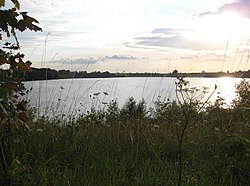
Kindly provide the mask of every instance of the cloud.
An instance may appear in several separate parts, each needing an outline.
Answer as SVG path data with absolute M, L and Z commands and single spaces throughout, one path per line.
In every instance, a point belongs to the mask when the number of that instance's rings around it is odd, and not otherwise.
M 156 47 L 152 47 L 144 46 L 134 45 L 136 44 L 129 42 L 125 42 L 127 43 L 123 43 L 125 47 L 131 48 L 134 49 L 144 49 L 142 50 L 148 49 L 153 50 L 154 49 L 158 49 Z
M 225 4 L 218 9 L 218 10 L 214 12 L 209 12 L 211 11 L 201 13 L 195 16 L 199 17 L 203 17 L 204 16 L 218 14 L 229 11 L 234 11 L 240 14 L 245 17 L 250 18 L 250 1 L 248 0 L 235 0 L 234 2 Z
M 138 59 L 133 56 L 118 55 L 114 55 L 110 57 L 108 56 L 106 56 L 105 59 L 118 60 L 134 60 Z
M 39 22 L 38 26 L 42 28 L 44 33 L 46 33 L 42 35 L 47 35 L 48 32 L 50 32 L 50 39 L 59 40 L 64 40 L 67 38 L 78 36 L 86 34 L 85 30 L 81 26 L 83 18 L 85 20 L 88 14 L 88 12 L 85 7 L 85 2 L 81 1 L 61 0 L 55 0 L 51 1 L 45 0 L 34 0 L 30 1 L 28 0 L 24 0 L 21 4 L 21 10 L 28 11 L 28 15 L 37 19 Z M 21 39 L 23 36 L 23 32 L 20 37 Z M 85 25 L 90 24 L 85 22 L 84 22 Z M 70 40 L 68 38 L 68 43 Z
M 218 61 L 223 61 L 225 59 L 229 59 L 230 57 L 224 54 L 219 54 L 214 52 L 210 53 L 198 53 L 200 52 L 196 53 L 197 54 L 193 55 L 180 56 L 180 59 L 185 60 L 199 60 L 197 59 L 203 60 Z
M 187 37 L 181 36 L 172 36 L 168 37 L 157 36 L 153 37 L 142 37 L 134 38 L 136 42 L 125 45 L 127 47 L 133 48 L 152 49 L 160 51 L 169 51 L 172 49 L 179 49 L 198 50 L 223 50 L 225 47 L 223 43 L 216 43 L 216 44 L 212 41 L 201 42 L 199 39 L 188 39 Z M 163 50 L 161 49 L 165 48 L 168 50 Z
M 176 48 L 183 47 L 181 46 L 185 43 L 185 39 L 182 35 L 183 32 L 187 30 L 185 29 L 167 28 L 157 28 L 153 30 L 152 30 L 151 34 L 153 35 L 151 36 L 143 37 L 139 37 L 133 38 L 136 40 L 135 44 L 138 45 L 148 46 L 153 47 L 163 47 Z
M 169 28 L 158 28 L 154 29 L 151 33 L 153 34 L 157 34 L 170 35 L 175 35 L 182 34 L 180 33 L 184 31 L 188 31 L 187 29 L 183 29 Z
M 64 59 L 64 58 L 56 60 L 50 61 L 48 63 L 66 64 L 77 64 L 84 65 L 95 64 L 99 62 L 103 62 L 109 60 L 136 60 L 137 58 L 133 56 L 117 55 L 112 55 L 114 56 L 109 56 L 93 58 L 93 57 L 88 58 L 84 58 L 70 59 L 71 58 Z
M 181 28 L 157 28 L 152 30 L 149 36 L 145 36 L 133 38 L 135 40 L 132 42 L 128 43 L 124 43 L 124 46 L 131 48 L 148 49 L 160 51 L 168 52 L 173 49 L 177 49 L 200 50 L 221 50 L 225 48 L 224 43 L 214 42 L 213 40 L 209 40 L 205 38 L 203 40 L 195 35 L 198 31 L 194 29 L 190 28 L 191 29 Z M 192 36 L 194 37 L 190 37 L 190 35 Z
M 207 53 L 206 56 L 209 57 L 222 58 L 226 58 L 224 57 L 228 58 L 229 57 L 224 55 L 226 54 L 219 54 L 212 52 L 214 53 Z
M 195 55 L 193 56 L 181 56 L 180 59 L 187 60 L 199 59 L 199 56 Z
M 50 63 L 65 64 L 76 64 L 85 65 L 94 64 L 100 61 L 101 61 L 103 60 L 99 58 L 95 58 L 89 57 L 91 58 L 85 58 L 69 59 L 70 58 L 66 59 L 62 58 L 63 59 L 54 60 L 47 63 Z
M 159 47 L 178 48 L 183 47 L 184 42 L 185 44 L 185 38 L 180 34 L 186 29 L 167 28 L 157 28 L 153 30 L 152 29 L 151 36 L 138 37 L 134 38 L 135 42 L 133 43 L 126 43 L 125 46 L 128 47 L 133 48 L 150 49 L 154 49 L 158 50 L 160 48 Z
M 139 37 L 134 39 L 137 40 L 136 44 L 150 46 L 157 46 L 164 47 L 177 48 L 182 47 L 183 43 L 184 45 L 185 39 L 181 36 L 172 36 L 168 37 L 157 36 L 153 37 Z

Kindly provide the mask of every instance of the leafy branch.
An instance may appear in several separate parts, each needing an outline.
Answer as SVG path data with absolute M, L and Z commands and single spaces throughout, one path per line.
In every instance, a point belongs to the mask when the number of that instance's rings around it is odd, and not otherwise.
M 178 161 L 179 167 L 178 182 L 178 186 L 182 185 L 181 184 L 183 165 L 183 157 L 182 152 L 184 136 L 188 127 L 189 124 L 192 117 L 191 117 L 193 113 L 198 113 L 203 109 L 217 89 L 217 88 L 216 84 L 214 89 L 212 92 L 204 102 L 200 102 L 202 101 L 197 99 L 201 99 L 203 95 L 207 93 L 206 88 L 202 88 L 204 89 L 201 94 L 200 93 L 197 97 L 196 94 L 200 91 L 199 89 L 195 87 L 189 88 L 188 86 L 189 82 L 185 80 L 184 79 L 183 77 L 179 77 L 177 78 L 178 82 L 176 82 L 176 88 L 175 93 L 176 91 L 176 97 L 181 109 L 184 116 L 184 121 L 180 122 L 184 124 L 182 125 L 181 126 L 181 130 L 180 132 L 176 126 L 176 130 L 178 143 Z
M 20 72 L 25 73 L 32 70 L 30 67 L 32 63 L 29 61 L 24 61 L 24 57 L 25 55 L 19 52 L 14 52 L 20 49 L 20 45 L 17 36 L 17 31 L 23 32 L 28 29 L 29 30 L 37 32 L 43 30 L 35 24 L 39 23 L 36 19 L 31 17 L 27 15 L 27 12 L 20 12 L 20 4 L 18 0 L 10 0 L 11 2 L 12 8 L 6 8 L 6 0 L 0 0 L 0 39 L 2 46 L 0 49 L 0 118 L 0 154 L 1 162 L 5 175 L 5 185 L 12 185 L 11 180 L 10 169 L 12 161 L 11 152 L 11 145 L 16 136 L 16 134 L 21 132 L 21 129 L 26 129 L 28 128 L 27 124 L 28 118 L 27 102 L 19 98 L 25 94 L 25 88 L 21 81 L 21 78 L 15 77 L 15 73 L 19 71 Z M 7 40 L 11 37 L 14 38 L 14 42 L 8 42 L 2 43 L 4 39 Z M 4 65 L 9 68 L 4 70 L 2 67 Z

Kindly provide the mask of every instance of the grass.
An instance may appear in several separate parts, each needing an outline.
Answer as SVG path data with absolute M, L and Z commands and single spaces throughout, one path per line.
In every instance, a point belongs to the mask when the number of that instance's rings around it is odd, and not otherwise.
M 30 114 L 29 130 L 24 130 L 14 134 L 11 143 L 11 156 L 12 162 L 9 171 L 12 185 L 177 185 L 179 172 L 178 145 L 178 138 L 176 132 L 182 127 L 185 120 L 185 105 L 181 105 L 175 102 L 157 103 L 155 110 L 148 114 L 144 102 L 136 103 L 134 99 L 129 99 L 125 106 L 119 110 L 117 102 L 110 103 L 105 111 L 93 111 L 81 116 L 74 122 L 54 121 L 39 117 L 35 122 Z M 238 185 L 247 185 L 250 181 L 249 177 L 250 165 L 250 129 L 248 121 L 250 120 L 250 111 L 240 106 L 245 103 L 242 99 L 237 99 L 237 104 L 231 108 L 220 107 L 221 99 L 197 113 L 196 103 L 190 111 L 190 120 L 183 139 L 182 152 L 182 185 Z M 4 172 L 0 166 L 0 178 L 1 185 L 5 185 Z

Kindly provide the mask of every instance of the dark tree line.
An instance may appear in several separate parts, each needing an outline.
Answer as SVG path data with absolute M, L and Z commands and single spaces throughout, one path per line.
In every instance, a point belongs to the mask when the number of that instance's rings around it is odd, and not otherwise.
M 85 71 L 80 71 L 60 70 L 56 70 L 48 68 L 32 68 L 32 71 L 25 73 L 18 71 L 16 72 L 16 76 L 20 77 L 21 78 L 25 81 L 40 80 L 61 79 L 76 78 L 103 78 L 118 77 L 122 77 L 118 75 L 113 73 L 107 72 L 108 71 L 104 72 L 97 71 L 89 73 Z
M 31 68 L 31 71 L 25 72 L 19 70 L 15 70 L 14 73 L 16 77 L 20 78 L 24 81 L 41 80 L 60 79 L 79 78 L 102 78 L 123 77 L 208 77 L 212 78 L 223 77 L 247 78 L 250 78 L 250 70 L 246 71 L 239 71 L 230 73 L 228 72 L 212 72 L 190 73 L 180 73 L 176 70 L 175 70 L 171 73 L 150 73 L 146 72 L 142 73 L 112 73 L 107 71 L 103 72 L 97 71 L 92 72 L 82 71 L 58 70 L 47 68 Z M 6 70 L 6 73 L 8 73 L 8 70 Z

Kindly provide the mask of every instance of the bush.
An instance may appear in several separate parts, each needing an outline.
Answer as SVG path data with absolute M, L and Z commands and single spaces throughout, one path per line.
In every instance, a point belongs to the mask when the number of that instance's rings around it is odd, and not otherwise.
M 0 151 L 1 163 L 5 177 L 6 179 L 0 180 L 1 184 L 5 185 L 6 184 L 11 186 L 12 182 L 10 173 L 12 168 L 11 165 L 13 161 L 12 152 L 12 146 L 13 142 L 19 133 L 23 133 L 23 129 L 27 129 L 28 112 L 27 107 L 27 102 L 19 99 L 19 96 L 25 95 L 25 89 L 18 75 L 18 74 L 27 72 L 31 70 L 31 61 L 24 61 L 24 54 L 19 53 L 18 51 L 20 48 L 19 42 L 16 35 L 16 30 L 22 32 L 28 29 L 32 31 L 41 31 L 40 27 L 36 26 L 37 20 L 27 15 L 27 12 L 19 12 L 20 6 L 18 0 L 11 0 L 11 3 L 5 7 L 6 1 L 2 0 L 0 2 L 0 41 L 8 41 L 11 36 L 14 42 L 5 42 L 0 50 L 0 97 Z M 1 65 L 6 65 L 9 69 L 3 70 Z M 6 8 L 12 6 L 12 8 Z
M 244 79 L 240 81 L 240 83 L 236 85 L 236 93 L 237 93 L 236 97 L 233 101 L 233 106 L 236 107 L 243 107 L 247 109 L 250 109 L 250 85 L 249 81 L 248 81 Z
M 136 101 L 133 97 L 129 98 L 128 100 L 122 108 L 120 113 L 122 117 L 128 117 L 132 119 L 133 118 L 143 118 L 145 117 L 147 113 L 146 112 L 146 104 L 144 99 L 142 99 L 138 104 Z

